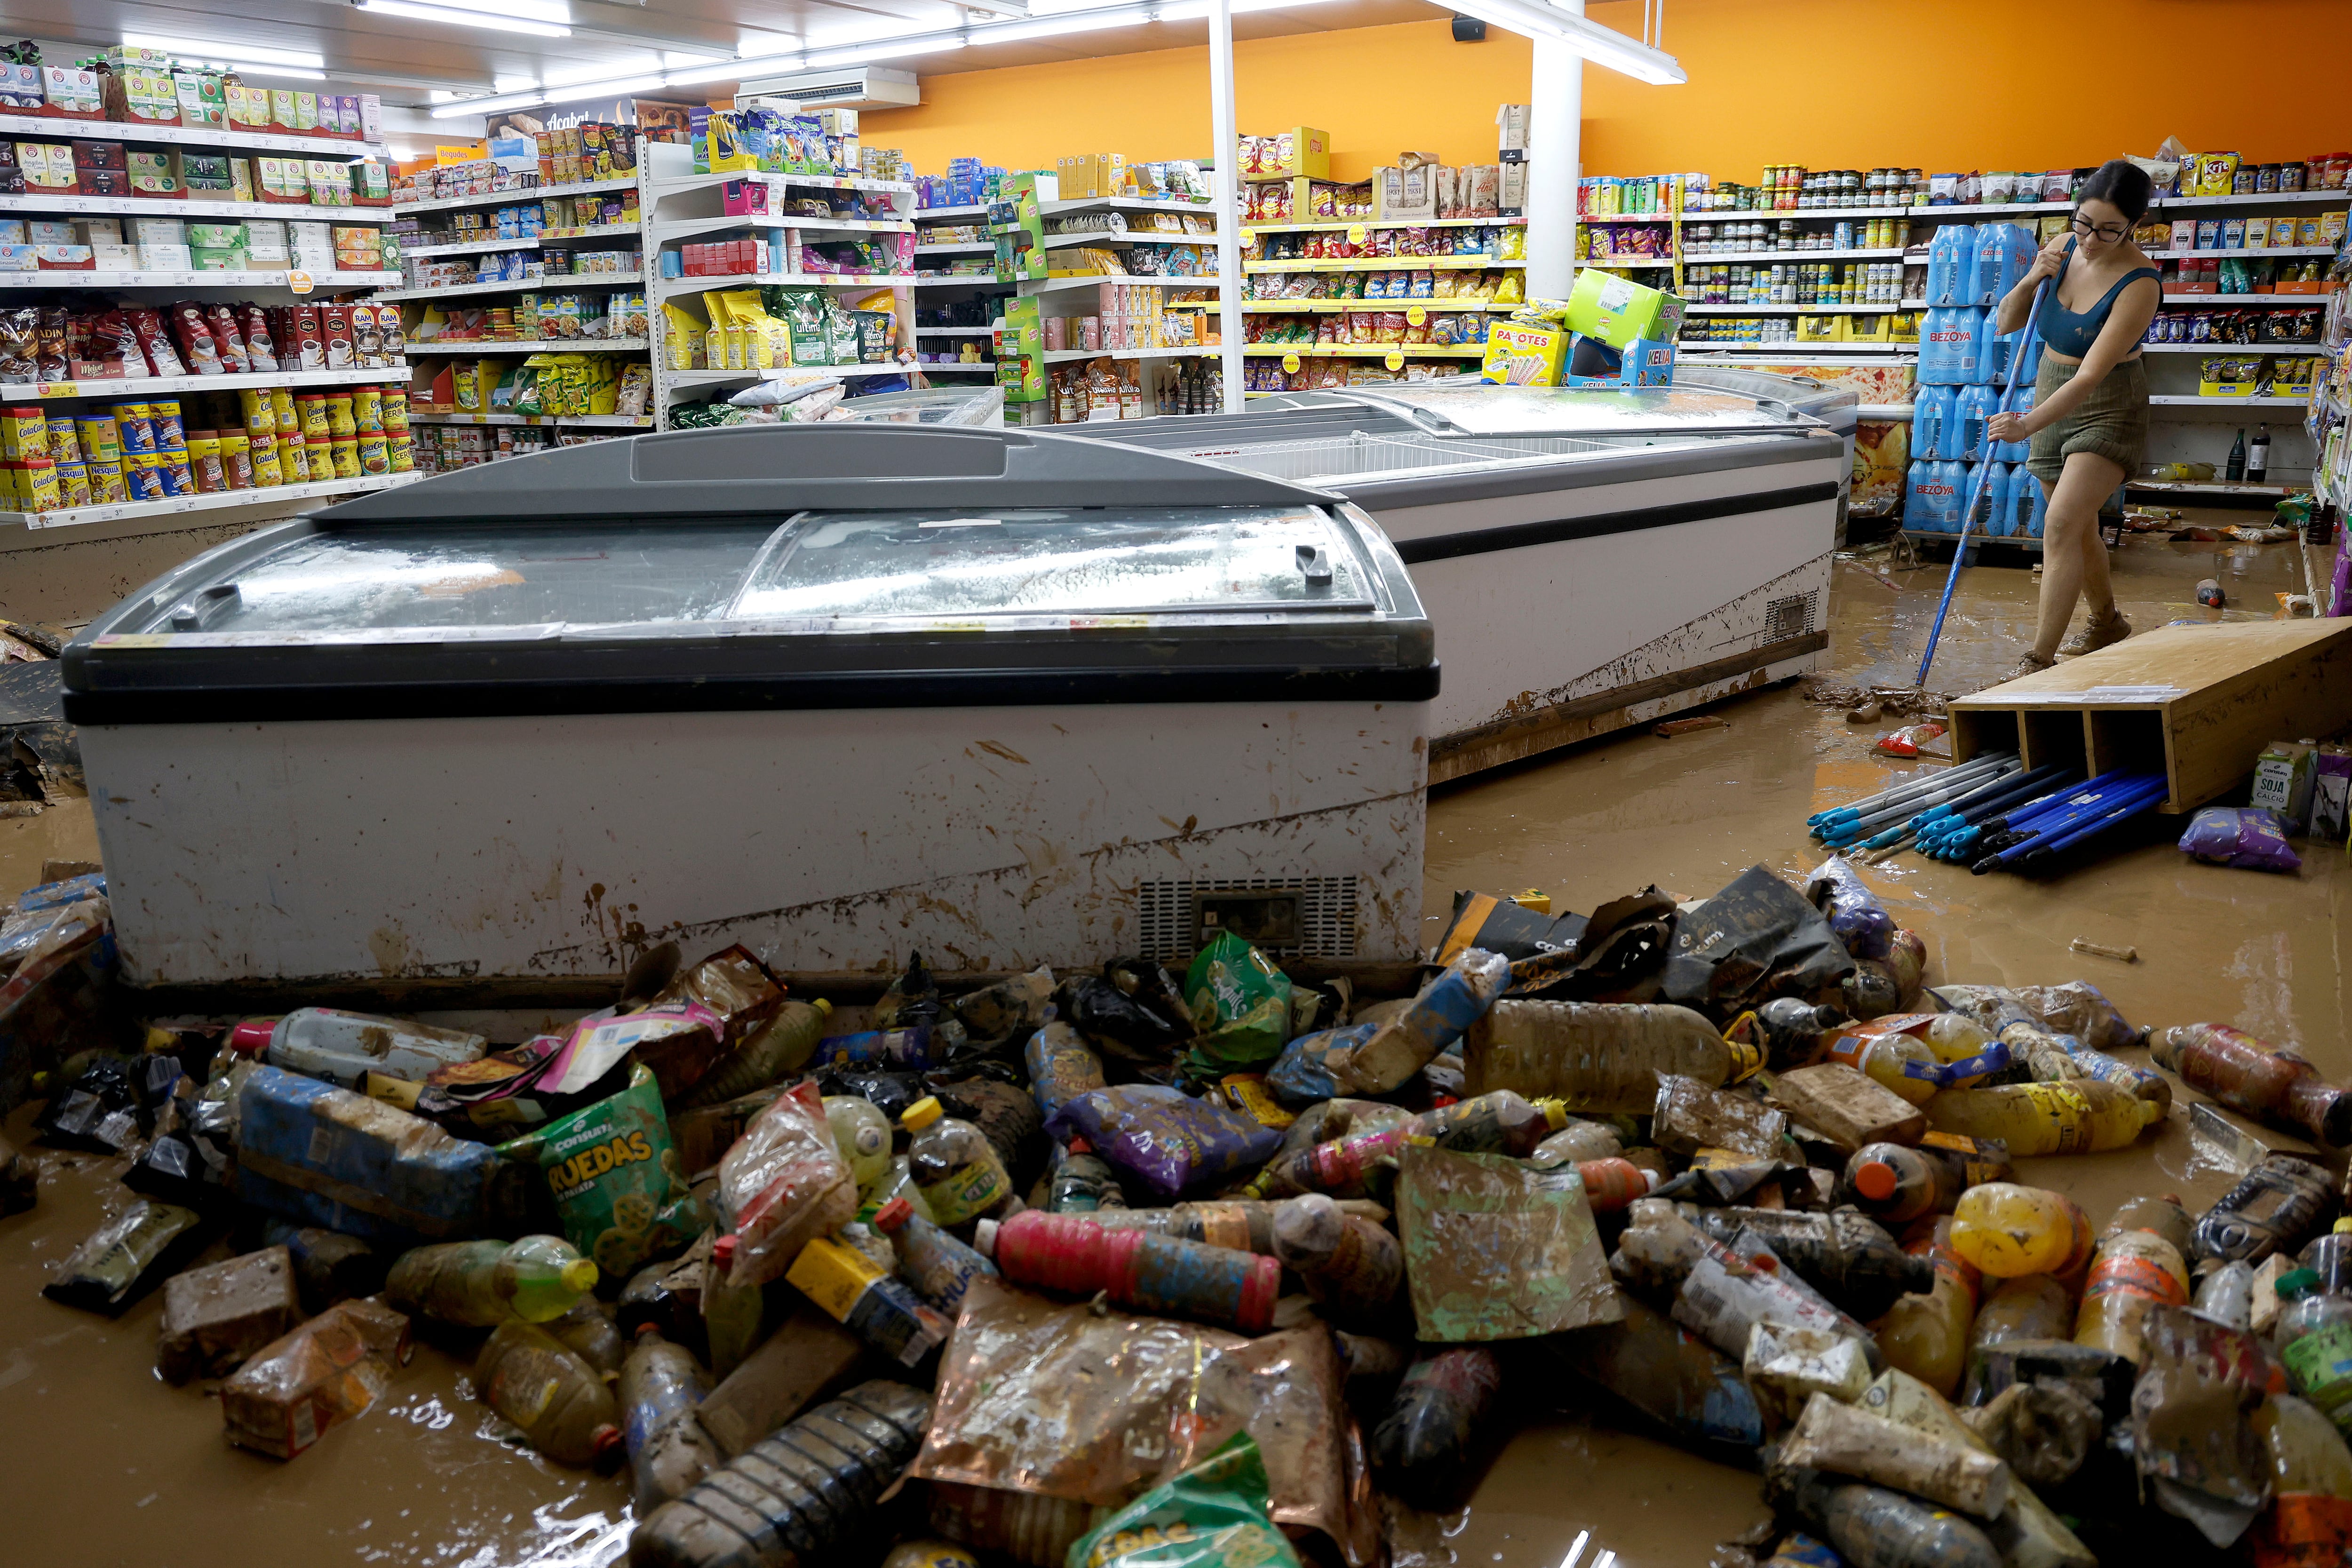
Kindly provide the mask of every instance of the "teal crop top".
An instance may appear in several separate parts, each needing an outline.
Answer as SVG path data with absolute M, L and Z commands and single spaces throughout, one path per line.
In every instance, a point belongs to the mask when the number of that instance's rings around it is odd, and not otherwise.
M 2076 360 L 2087 355 L 2106 321 L 2122 289 L 2140 278 L 2162 279 L 2158 269 L 2145 267 L 2133 269 L 2116 282 L 2089 310 L 2077 313 L 2061 305 L 2057 293 L 2075 249 L 2074 241 L 2070 240 L 2062 267 L 2039 318 L 2039 335 L 2049 348 Z

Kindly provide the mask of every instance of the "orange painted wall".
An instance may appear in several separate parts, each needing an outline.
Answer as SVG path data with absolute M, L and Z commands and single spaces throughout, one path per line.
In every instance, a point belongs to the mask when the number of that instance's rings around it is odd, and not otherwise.
M 1767 162 L 1832 167 L 1906 163 L 1934 171 L 2069 166 L 2154 149 L 2169 133 L 2196 150 L 2228 148 L 2267 161 L 2352 146 L 2341 107 L 2340 58 L 2352 25 L 2340 0 L 2082 0 L 2069 7 L 2040 0 L 1673 0 L 1664 42 L 1690 73 L 1689 86 L 1654 88 L 1598 68 L 1586 68 L 1582 163 L 1591 174 L 1690 170 L 1748 180 Z M 1526 40 L 1494 28 L 1484 44 L 1454 44 L 1438 20 L 1244 42 L 1235 47 L 1239 126 L 1254 133 L 1308 123 L 1333 133 L 1336 174 L 1356 179 L 1407 147 L 1458 162 L 1492 158 L 1494 106 L 1528 98 L 1531 51 Z M 923 106 L 866 115 L 866 140 L 905 148 L 920 172 L 940 173 L 950 156 L 971 154 L 1014 168 L 1047 165 L 1065 153 L 1118 150 L 1137 160 L 1199 156 L 1209 142 L 1206 51 L 1194 47 L 983 72 L 923 76 Z M 1633 0 L 1595 0 L 1588 14 L 1606 26 L 1638 33 L 1642 8 Z

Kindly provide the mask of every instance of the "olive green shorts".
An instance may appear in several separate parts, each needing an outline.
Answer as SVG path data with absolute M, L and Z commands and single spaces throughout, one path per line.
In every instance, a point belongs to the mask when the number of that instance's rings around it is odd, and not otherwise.
M 2136 359 L 2117 363 L 2073 411 L 2032 437 L 2026 468 L 2049 489 L 2058 482 L 2067 456 L 2089 451 L 2112 460 L 2125 469 L 2127 478 L 2137 473 L 2144 458 L 2149 422 L 2147 384 L 2143 362 Z M 2035 386 L 2035 403 L 2039 406 L 2071 381 L 2080 367 L 2043 353 Z

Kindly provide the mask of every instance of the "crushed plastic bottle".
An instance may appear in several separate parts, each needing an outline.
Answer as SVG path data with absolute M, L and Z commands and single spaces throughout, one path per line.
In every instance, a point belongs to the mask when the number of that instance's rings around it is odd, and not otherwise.
M 472 1376 L 479 1398 L 525 1434 L 534 1448 L 561 1464 L 610 1468 L 623 1458 L 625 1439 L 612 1390 L 592 1367 L 537 1323 L 512 1317 L 501 1321 L 480 1349 Z
M 1076 1216 L 1026 1211 L 1003 1221 L 982 1223 L 974 1243 L 1008 1281 L 1080 1295 L 1106 1292 L 1113 1302 L 1147 1313 L 1198 1320 L 1257 1335 L 1270 1328 L 1282 1268 L 1275 1258 L 1127 1228 L 1113 1228 Z
M 964 1296 L 973 1278 L 997 1276 L 995 1264 L 959 1238 L 914 1212 L 908 1201 L 900 1197 L 885 1205 L 875 1216 L 875 1224 L 896 1246 L 898 1277 L 951 1321 L 960 1311 Z
M 1341 1058 L 1333 1058 L 1327 1064 L 1338 1087 L 1346 1094 L 1365 1095 L 1391 1093 L 1440 1053 L 1454 1044 L 1495 1005 L 1509 980 L 1509 961 L 1500 954 L 1472 947 L 1460 953 L 1414 999 L 1412 1005 Z
M 1852 1568 L 2001 1568 L 2001 1556 L 1979 1526 L 1966 1518 L 1906 1493 L 1829 1476 L 1806 1476 L 1790 1487 L 1790 1502 L 1801 1515 L 1813 1521 Z
M 1734 1051 L 1705 1016 L 1688 1008 L 1663 1004 L 1629 1005 L 1528 1001 L 1505 998 L 1472 1025 L 1465 1037 L 1465 1085 L 1471 1095 L 1508 1089 L 1530 1099 L 1557 1098 L 1572 1112 L 1649 1114 L 1658 1097 L 1659 1074 L 1695 1079 L 1711 1089 L 1733 1078 Z
M 2179 1074 L 2191 1088 L 2248 1115 L 2336 1146 L 2352 1143 L 2352 1095 L 2327 1083 L 2314 1065 L 2299 1055 L 2273 1049 L 2263 1042 L 2227 1025 L 2206 1023 L 2171 1026 L 2155 1037 L 2150 1053 L 2158 1065 Z
M 2294 1253 L 2317 1230 L 2336 1218 L 2336 1196 L 2335 1184 L 2325 1167 L 2290 1155 L 2264 1154 L 2239 1182 L 2197 1221 L 2191 1247 L 2198 1259 L 2242 1260 L 2257 1263 L 2275 1252 Z
M 1684 1205 L 1679 1212 L 1704 1233 L 1728 1245 L 1744 1230 L 1770 1247 L 1780 1262 L 1854 1316 L 1865 1320 L 1879 1317 L 1902 1295 L 1931 1289 L 1935 1272 L 1930 1259 L 1907 1253 L 1880 1225 L 1853 1211 L 1814 1213 L 1737 1207 L 1705 1208 Z
M 718 1462 L 716 1447 L 694 1420 L 694 1409 L 711 1390 L 709 1378 L 688 1349 L 666 1341 L 656 1325 L 642 1324 L 618 1375 L 617 1396 L 626 1452 L 633 1475 L 635 1506 L 640 1518 L 685 1489 Z M 674 1436 L 673 1429 L 682 1426 L 689 1430 Z
M 951 1228 L 999 1211 L 1013 1195 L 1013 1184 L 997 1150 L 980 1129 L 958 1118 L 948 1117 L 937 1098 L 927 1098 L 908 1107 L 901 1121 L 913 1135 L 908 1152 L 913 1179 L 933 1220 Z
M 236 1026 L 229 1037 L 230 1048 L 245 1056 L 262 1058 L 273 1066 L 355 1089 L 370 1072 L 419 1084 L 436 1069 L 478 1060 L 488 1047 L 487 1038 L 464 1032 L 436 1028 L 404 1020 L 311 1006 L 278 1017 L 248 1020 Z
M 2031 1082 L 1940 1091 L 1924 1109 L 1932 1130 L 2004 1142 L 2015 1158 L 2080 1152 L 2099 1152 L 2130 1146 L 2145 1129 L 2165 1119 L 2166 1109 L 2094 1079 L 2067 1082 Z
M 1302 1276 L 1311 1295 L 1342 1322 L 1360 1321 L 1382 1312 L 1395 1300 L 1403 1279 L 1403 1259 L 1398 1240 L 1384 1227 L 1343 1212 L 1337 1202 L 1323 1194 L 1312 1193 L 1279 1205 L 1271 1225 L 1274 1255 L 1285 1267 Z
M 2039 1188 L 2002 1183 L 1976 1186 L 1962 1195 L 1954 1211 L 1952 1235 L 1953 1250 L 1987 1276 L 2002 1279 L 2036 1274 L 2063 1276 L 2081 1268 L 2094 1255 L 2093 1233 L 2087 1215 L 2063 1194 Z
M 561 1237 L 533 1235 L 511 1243 L 489 1240 L 440 1244 L 410 1249 L 392 1265 L 384 1293 L 393 1305 L 453 1323 L 487 1328 L 514 1318 L 539 1323 L 564 1315 L 596 1285 L 598 1268 Z

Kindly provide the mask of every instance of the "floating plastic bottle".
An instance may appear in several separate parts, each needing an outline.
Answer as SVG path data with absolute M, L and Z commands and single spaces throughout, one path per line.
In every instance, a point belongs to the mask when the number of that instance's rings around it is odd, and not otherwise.
M 843 1397 L 804 1414 L 640 1521 L 630 1542 L 632 1568 L 767 1568 L 782 1562 L 818 1564 L 837 1561 L 839 1550 L 861 1531 L 884 1490 L 899 1478 L 923 1440 L 931 1412 L 929 1394 L 906 1384 L 877 1380 L 851 1388 Z
M 2150 1053 L 2158 1065 L 2179 1075 L 2190 1087 L 2242 1112 L 2335 1146 L 2352 1143 L 2352 1095 L 2327 1083 L 2314 1065 L 2297 1054 L 2274 1050 L 2258 1039 L 2224 1024 L 2206 1023 L 2170 1026 L 2155 1037 Z
M 1478 1428 L 1492 1408 L 1502 1382 L 1502 1365 L 1494 1352 L 1479 1345 L 1444 1350 L 1412 1363 L 1370 1439 L 1373 1462 L 1390 1490 L 1424 1504 L 1444 1502 L 1462 1483 L 1465 1461 Z
M 947 1117 L 937 1098 L 927 1097 L 910 1106 L 900 1120 L 914 1135 L 908 1151 L 912 1177 L 934 1222 L 954 1227 L 994 1212 L 1013 1195 L 1013 1182 L 994 1146 L 979 1128 L 960 1119 Z
M 1882 959 L 1888 955 L 1895 921 L 1844 856 L 1832 855 L 1808 875 L 1803 889 L 1807 898 L 1821 909 L 1849 954 L 1855 958 Z
M 2085 1286 L 2074 1335 L 2074 1342 L 2119 1354 L 2137 1365 L 2144 1359 L 2139 1323 L 2150 1306 L 2166 1305 L 2186 1306 L 2189 1301 L 2188 1265 L 2172 1243 L 2149 1229 L 2111 1231 L 2098 1245 Z
M 2232 1188 L 2197 1221 L 2190 1247 L 2197 1258 L 2259 1262 L 2276 1252 L 2293 1252 L 2336 1214 L 2336 1184 L 2326 1168 L 2290 1155 L 2270 1153 L 2263 1155 Z
M 2035 1274 L 2066 1275 L 2082 1268 L 2094 1255 L 2091 1222 L 2082 1209 L 2062 1194 L 2041 1188 L 2003 1183 L 1980 1185 L 1964 1194 L 1954 1210 L 1952 1235 L 1953 1250 L 1987 1276 L 2002 1279 Z
M 1660 1004 L 1625 1005 L 1529 1001 L 1504 998 L 1467 1030 L 1464 1044 L 1465 1089 L 1472 1095 L 1509 1089 L 1531 1100 L 1554 1097 L 1574 1112 L 1649 1114 L 1655 1104 L 1659 1074 L 1695 1079 L 1712 1089 L 1731 1080 L 1735 1053 L 1706 1018 L 1689 1008 Z
M 1274 1255 L 1282 1265 L 1303 1277 L 1310 1294 L 1343 1321 L 1362 1320 L 1381 1312 L 1393 1300 L 1403 1280 L 1403 1260 L 1399 1242 L 1385 1227 L 1344 1213 L 1336 1202 L 1321 1194 L 1309 1194 L 1278 1205 L 1272 1223 Z
M 859 1097 L 829 1095 L 823 1098 L 823 1108 L 843 1158 L 861 1193 L 869 1191 L 888 1173 L 892 1163 L 893 1137 L 887 1117 L 869 1101 Z
M 667 1483 L 654 1463 L 657 1439 L 673 1425 L 688 1418 L 711 1387 L 708 1377 L 688 1349 L 667 1341 L 654 1324 L 642 1324 L 620 1372 L 617 1393 L 625 1448 L 633 1472 L 635 1506 L 641 1518 L 682 1489 Z
M 1946 1133 L 1928 1133 L 1916 1148 L 1885 1142 L 1865 1145 L 1847 1160 L 1838 1196 L 1889 1226 L 1901 1225 L 1928 1214 L 1951 1214 L 1960 1196 L 1971 1186 L 2010 1180 L 2014 1172 L 2003 1145 Z
M 1934 1279 L 1931 1261 L 1906 1252 L 1883 1227 L 1863 1215 L 1846 1210 L 1821 1213 L 1737 1207 L 1704 1208 L 1685 1205 L 1681 1214 L 1704 1233 L 1728 1245 L 1744 1230 L 1770 1247 L 1781 1263 L 1862 1320 L 1877 1317 L 1903 1293 L 1930 1289 Z
M 1797 1483 L 1792 1500 L 1800 1511 L 1817 1524 L 1851 1568 L 2000 1568 L 2003 1559 L 1979 1526 L 1962 1516 L 1901 1491 L 1822 1477 L 1811 1477 Z
M 247 1020 L 231 1031 L 230 1048 L 245 1056 L 260 1058 L 274 1066 L 355 1089 L 368 1072 L 417 1083 L 437 1069 L 479 1059 L 488 1044 L 483 1037 L 392 1018 L 325 1008 L 300 1008 L 281 1017 Z
M 511 1317 L 499 1323 L 483 1346 L 476 1361 L 472 1378 L 479 1397 L 506 1420 L 521 1428 L 536 1449 L 560 1463 L 571 1465 L 610 1464 L 620 1458 L 625 1442 L 612 1390 L 592 1367 L 536 1323 Z
M 1951 1249 L 1949 1216 L 1938 1216 L 1929 1235 L 1910 1243 L 1912 1255 L 1927 1258 L 1935 1275 L 1930 1291 L 1900 1296 L 1875 1326 L 1881 1352 L 1888 1365 L 1910 1373 L 1948 1398 L 1957 1391 L 1963 1372 L 1982 1280 L 1978 1271 Z
M 672 1110 L 682 1110 L 716 1105 L 775 1083 L 806 1066 L 828 1026 L 833 1009 L 829 1001 L 820 998 L 805 1003 L 787 998 L 773 1016 L 718 1063 L 673 1104 Z
M 1932 1130 L 2002 1142 L 2016 1158 L 2067 1153 L 2099 1152 L 2130 1146 L 2147 1128 L 2166 1118 L 2165 1107 L 2139 1100 L 2113 1085 L 2088 1079 L 2062 1083 L 2032 1082 L 1941 1091 L 1924 1108 Z
M 1854 1068 L 1914 1106 L 1924 1105 L 1937 1093 L 1940 1063 L 1927 1044 L 1906 1034 L 1885 1032 L 1868 1035 L 1847 1032 L 1832 1037 L 1825 1059 Z
M 1080 1216 L 1052 1215 L 1032 1210 L 982 1226 L 975 1239 L 983 1255 L 992 1257 L 1002 1275 L 1013 1282 L 1087 1296 L 1104 1290 L 1113 1301 L 1146 1313 L 1194 1319 L 1255 1334 L 1269 1329 L 1282 1268 L 1273 1258 L 1093 1223 Z
M 596 1286 L 598 1268 L 561 1237 L 530 1236 L 511 1243 L 488 1240 L 439 1244 L 410 1249 L 394 1262 L 386 1279 L 385 1297 L 393 1305 L 453 1323 L 487 1328 L 515 1318 L 536 1323 L 561 1317 Z
M 890 1237 L 896 1248 L 898 1277 L 951 1321 L 959 1314 L 970 1281 L 981 1276 L 996 1277 L 997 1268 L 987 1258 L 950 1233 L 917 1214 L 903 1197 L 887 1204 L 875 1215 L 875 1226 Z
M 1502 955 L 1473 947 L 1463 952 L 1415 997 L 1410 1006 L 1349 1053 L 1344 1060 L 1335 1058 L 1328 1064 L 1343 1093 L 1368 1095 L 1391 1093 L 1433 1058 L 1463 1037 L 1465 1031 L 1489 1011 L 1509 980 L 1509 961 Z

